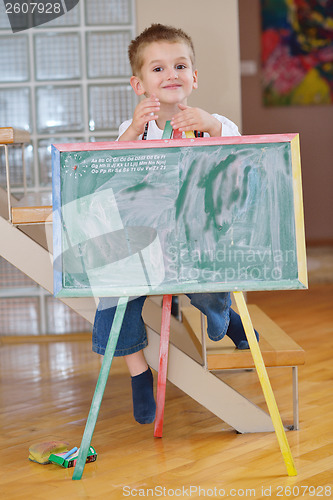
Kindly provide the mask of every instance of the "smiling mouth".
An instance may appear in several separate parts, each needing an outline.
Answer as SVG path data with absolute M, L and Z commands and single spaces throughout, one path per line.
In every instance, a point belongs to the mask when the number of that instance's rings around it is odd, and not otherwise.
M 179 84 L 169 84 L 171 85 L 164 86 L 163 89 L 177 89 L 181 87 L 181 85 Z

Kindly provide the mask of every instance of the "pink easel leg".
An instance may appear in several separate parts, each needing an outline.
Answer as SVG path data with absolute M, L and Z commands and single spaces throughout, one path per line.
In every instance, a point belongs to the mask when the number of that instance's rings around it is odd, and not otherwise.
M 154 437 L 162 437 L 163 428 L 165 397 L 167 372 L 168 356 L 169 345 L 170 323 L 171 313 L 172 295 L 164 295 L 163 300 L 160 346 L 159 355 L 159 365 L 157 387 L 156 417 L 154 431 Z
M 182 139 L 182 132 L 177 129 L 173 131 L 173 139 Z

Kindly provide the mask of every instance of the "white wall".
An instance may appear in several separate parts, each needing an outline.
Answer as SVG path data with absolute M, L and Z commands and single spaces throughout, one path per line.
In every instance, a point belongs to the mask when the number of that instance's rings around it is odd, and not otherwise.
M 200 107 L 212 113 L 216 112 L 226 116 L 235 122 L 241 128 L 240 60 L 239 55 L 238 1 L 234 0 L 169 0 L 165 2 L 158 0 L 136 0 L 137 34 L 154 22 L 171 25 L 181 28 L 191 36 L 194 42 L 199 80 L 199 88 L 193 92 L 188 104 Z

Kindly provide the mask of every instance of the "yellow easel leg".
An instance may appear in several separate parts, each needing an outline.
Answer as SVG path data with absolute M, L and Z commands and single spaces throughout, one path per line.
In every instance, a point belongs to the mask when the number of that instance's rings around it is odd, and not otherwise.
M 186 138 L 195 138 L 195 135 L 193 131 L 186 131 L 185 134 Z
M 290 448 L 288 443 L 279 412 L 266 369 L 253 327 L 246 303 L 242 292 L 233 292 L 238 309 L 244 328 L 259 379 L 273 424 L 277 438 L 289 476 L 296 476 L 297 474 Z

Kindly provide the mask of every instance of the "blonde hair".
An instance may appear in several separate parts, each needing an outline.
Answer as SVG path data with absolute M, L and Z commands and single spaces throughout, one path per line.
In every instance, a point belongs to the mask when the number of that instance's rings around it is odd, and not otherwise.
M 191 37 L 182 30 L 174 27 L 157 23 L 158 24 L 153 24 L 148 28 L 147 28 L 131 42 L 128 49 L 128 53 L 133 75 L 138 76 L 140 75 L 140 71 L 144 63 L 142 53 L 143 55 L 143 49 L 148 45 L 154 42 L 167 42 L 171 43 L 182 42 L 189 46 L 192 65 L 194 66 L 195 62 L 195 55 L 193 43 Z

